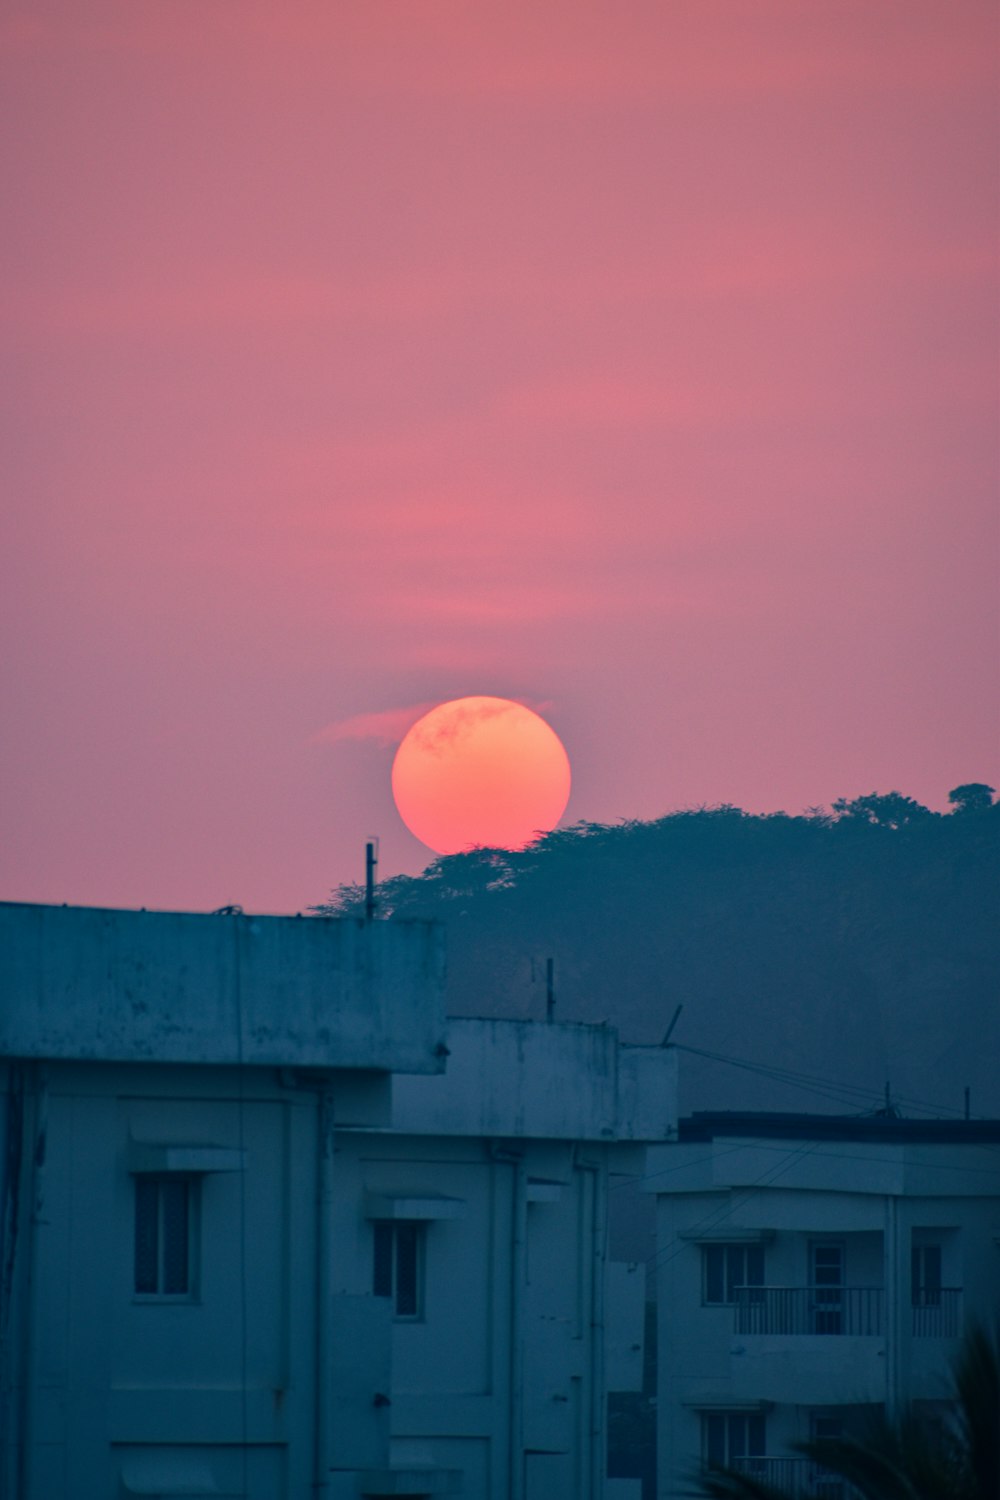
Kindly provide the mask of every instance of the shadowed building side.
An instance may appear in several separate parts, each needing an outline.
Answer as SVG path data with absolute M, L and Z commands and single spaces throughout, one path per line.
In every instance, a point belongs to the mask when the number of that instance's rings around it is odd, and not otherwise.
M 642 1350 L 642 1268 L 607 1265 L 608 1173 L 641 1174 L 646 1143 L 672 1133 L 676 1116 L 673 1054 L 661 1049 L 625 1048 L 610 1027 L 443 1019 L 442 931 L 430 924 L 87 911 L 0 907 L 0 1213 L 0 1446 L 4 1494 L 23 1500 L 76 1500 L 76 1496 L 242 1496 L 246 1500 L 304 1500 L 459 1493 L 481 1500 L 550 1500 L 555 1492 L 593 1500 L 637 1491 L 604 1483 L 606 1392 L 638 1384 Z

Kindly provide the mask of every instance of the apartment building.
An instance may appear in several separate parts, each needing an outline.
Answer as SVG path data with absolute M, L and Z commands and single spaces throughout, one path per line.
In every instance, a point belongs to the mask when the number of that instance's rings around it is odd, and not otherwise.
M 672 1055 L 660 1049 L 623 1048 L 611 1028 L 444 1019 L 442 931 L 432 924 L 109 911 L 2 905 L 0 918 L 0 1495 L 21 1500 L 234 1496 L 262 1500 L 465 1494 L 479 1500 L 604 1500 L 605 1393 L 639 1382 L 642 1271 L 606 1263 L 609 1172 L 642 1173 L 646 1141 L 664 1138 L 676 1122 Z
M 922 1403 L 930 1415 L 947 1398 L 950 1363 L 967 1316 L 991 1317 L 1000 1307 L 1000 1121 L 942 1121 L 876 1117 L 703 1113 L 679 1121 L 678 1143 L 650 1151 L 644 1189 L 658 1197 L 656 1274 L 659 1306 L 658 1495 L 665 1500 L 691 1493 L 691 1477 L 707 1465 L 731 1465 L 804 1494 L 837 1500 L 839 1483 L 790 1448 L 796 1440 L 843 1435 L 874 1405 L 897 1409 L 905 1402 Z

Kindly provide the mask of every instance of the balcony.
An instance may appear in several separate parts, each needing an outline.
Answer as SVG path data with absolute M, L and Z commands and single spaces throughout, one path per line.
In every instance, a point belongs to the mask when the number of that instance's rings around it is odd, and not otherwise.
M 845 1481 L 808 1458 L 795 1456 L 749 1456 L 733 1460 L 734 1469 L 766 1487 L 778 1489 L 784 1494 L 807 1500 L 847 1500 L 855 1493 Z
M 807 1287 L 743 1287 L 736 1290 L 734 1331 L 737 1335 L 756 1336 L 823 1335 L 866 1337 L 882 1336 L 884 1317 L 884 1292 L 882 1287 Z
M 912 1332 L 914 1337 L 953 1339 L 959 1338 L 961 1322 L 961 1288 L 940 1287 L 922 1289 L 916 1292 L 912 1307 Z
M 734 1333 L 738 1335 L 805 1335 L 869 1337 L 883 1336 L 884 1330 L 884 1289 L 880 1287 L 743 1287 L 736 1290 Z M 912 1306 L 912 1335 L 916 1338 L 954 1339 L 959 1335 L 961 1289 L 943 1287 L 920 1290 Z

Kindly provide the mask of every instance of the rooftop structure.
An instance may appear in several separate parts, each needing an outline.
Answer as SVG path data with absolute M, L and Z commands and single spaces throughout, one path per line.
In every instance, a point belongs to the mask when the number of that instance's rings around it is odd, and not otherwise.
M 437 924 L 217 914 L 211 915 L 41 906 L 0 903 L 0 1056 L 104 1061 L 336 1067 L 390 1071 L 441 1072 L 444 1067 L 444 935 Z

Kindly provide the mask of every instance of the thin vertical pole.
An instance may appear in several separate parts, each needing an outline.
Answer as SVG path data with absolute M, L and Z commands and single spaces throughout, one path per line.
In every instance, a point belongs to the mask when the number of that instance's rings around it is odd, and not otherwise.
M 366 844 L 366 883 L 365 906 L 365 919 L 371 921 L 375 913 L 375 885 L 377 861 L 374 842 L 369 840 Z
M 549 1022 L 553 1021 L 555 1008 L 554 973 L 554 961 L 551 957 L 546 960 L 546 1018 Z

